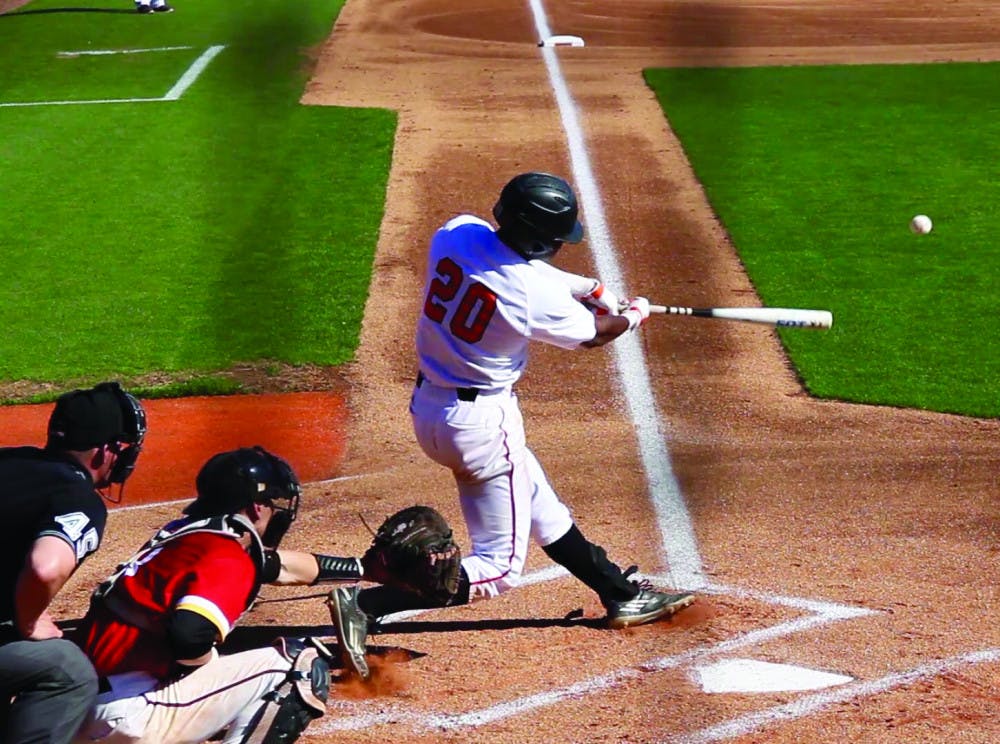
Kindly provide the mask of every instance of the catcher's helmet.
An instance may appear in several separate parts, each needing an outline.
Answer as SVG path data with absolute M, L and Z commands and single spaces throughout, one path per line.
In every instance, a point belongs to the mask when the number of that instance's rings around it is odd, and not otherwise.
M 300 497 L 300 484 L 293 470 L 286 461 L 256 445 L 216 454 L 204 464 L 196 478 L 197 498 L 185 508 L 184 513 L 197 518 L 234 514 L 256 503 L 266 504 L 276 510 L 261 540 L 265 546 L 275 549 L 296 516 Z
M 493 214 L 499 226 L 498 235 L 503 242 L 527 259 L 545 259 L 554 255 L 564 242 L 577 243 L 583 238 L 583 227 L 577 219 L 578 205 L 574 192 L 566 181 L 556 176 L 539 172 L 531 172 L 517 175 L 505 185 L 493 209 Z

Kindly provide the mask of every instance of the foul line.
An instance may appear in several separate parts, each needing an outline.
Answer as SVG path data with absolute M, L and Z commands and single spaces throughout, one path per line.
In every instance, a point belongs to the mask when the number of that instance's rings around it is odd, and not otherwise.
M 628 333 L 611 345 L 629 412 L 636 429 L 639 451 L 658 522 L 669 575 L 668 586 L 692 591 L 703 587 L 706 583 L 693 526 L 672 467 L 671 457 L 666 445 L 667 433 L 663 430 L 644 354 L 636 333 Z M 555 47 L 542 47 L 541 51 L 555 96 L 568 142 L 571 164 L 586 219 L 590 247 L 599 276 L 610 286 L 625 289 L 624 279 L 606 218 L 600 191 L 593 173 L 577 107 L 562 73 Z M 552 36 L 541 0 L 529 0 L 539 38 L 544 39 Z

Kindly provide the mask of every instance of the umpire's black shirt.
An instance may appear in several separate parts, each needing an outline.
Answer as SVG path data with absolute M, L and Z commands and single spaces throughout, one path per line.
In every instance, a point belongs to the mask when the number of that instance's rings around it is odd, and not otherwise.
M 75 552 L 78 564 L 99 546 L 105 527 L 107 511 L 101 496 L 97 493 L 89 472 L 66 454 L 33 447 L 0 448 L 0 623 L 10 623 L 14 617 L 14 598 L 17 579 L 36 539 L 42 536 L 53 535 L 66 541 Z

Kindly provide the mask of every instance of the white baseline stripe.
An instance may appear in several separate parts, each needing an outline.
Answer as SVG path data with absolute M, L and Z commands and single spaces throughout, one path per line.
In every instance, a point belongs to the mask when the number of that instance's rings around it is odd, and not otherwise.
M 45 101 L 29 102 L 14 102 L 0 103 L 0 107 L 30 107 L 60 105 L 78 105 L 132 103 L 159 102 L 165 99 L 159 98 L 130 98 L 128 99 L 106 99 L 84 100 Z
M 691 590 L 704 586 L 706 582 L 691 520 L 674 473 L 650 380 L 647 364 L 636 334 L 630 333 L 614 342 L 613 349 L 629 412 L 637 430 L 638 445 L 650 492 L 657 514 L 662 543 L 666 556 L 671 586 Z M 610 287 L 625 289 L 624 279 L 607 222 L 599 189 L 593 173 L 577 108 L 561 70 L 555 47 L 542 47 L 541 51 L 567 136 L 571 163 L 586 221 L 590 245 L 598 274 Z M 551 35 L 541 0 L 529 0 L 538 34 L 543 39 Z
M 225 47 L 224 45 L 216 45 L 210 47 L 194 62 L 164 97 L 164 100 L 178 100 L 183 94 L 197 79 L 207 66 Z
M 702 744 L 740 736 L 755 732 L 768 725 L 804 717 L 835 704 L 877 694 L 927 678 L 940 675 L 954 669 L 976 664 L 1000 661 L 1000 648 L 990 648 L 937 661 L 906 671 L 893 673 L 874 680 L 864 681 L 806 696 L 789 703 L 753 713 L 670 740 L 686 744 Z
M 104 50 L 92 50 L 62 51 L 58 52 L 56 56 L 63 57 L 96 56 L 126 54 L 134 54 L 192 49 L 192 46 L 166 46 L 166 47 L 132 49 Z

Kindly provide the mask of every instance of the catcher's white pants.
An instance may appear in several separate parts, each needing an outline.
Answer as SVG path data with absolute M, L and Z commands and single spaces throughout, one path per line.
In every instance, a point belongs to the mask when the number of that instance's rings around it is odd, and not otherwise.
M 75 743 L 96 741 L 112 744 L 198 744 L 225 729 L 224 744 L 238 743 L 252 726 L 254 717 L 266 703 L 262 696 L 284 683 L 292 664 L 274 646 L 218 657 L 183 678 L 158 687 L 156 680 L 139 672 L 111 676 L 112 691 L 99 696 L 96 707 L 76 738 Z
M 471 553 L 463 558 L 462 565 L 471 580 L 471 599 L 495 596 L 515 586 L 524 566 L 530 534 L 543 547 L 564 536 L 573 524 L 570 512 L 555 493 L 539 463 L 526 444 L 523 420 L 515 393 L 508 390 L 492 393 L 480 393 L 473 402 L 458 400 L 455 390 L 434 386 L 425 380 L 413 393 L 410 409 L 415 435 L 421 447 L 429 457 L 452 470 L 458 489 L 461 506 L 471 541 Z

